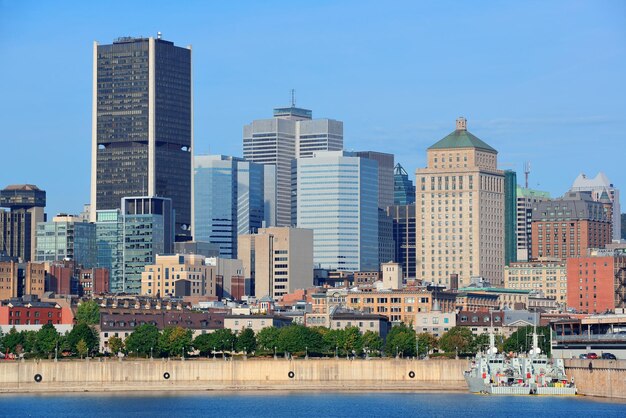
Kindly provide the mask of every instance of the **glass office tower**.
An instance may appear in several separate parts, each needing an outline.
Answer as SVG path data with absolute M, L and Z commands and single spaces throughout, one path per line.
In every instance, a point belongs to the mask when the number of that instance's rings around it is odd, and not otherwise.
M 176 236 L 189 236 L 191 219 L 192 128 L 191 51 L 159 38 L 120 38 L 109 45 L 94 44 L 93 68 L 92 173 L 91 196 L 92 222 L 96 222 L 96 211 L 101 210 L 118 209 L 122 198 L 130 196 L 158 196 L 170 198 L 177 215 Z
M 273 193 L 275 188 L 270 174 L 274 172 L 274 167 L 257 164 L 235 157 L 219 155 L 195 156 L 194 182 L 194 238 L 198 241 L 214 243 L 220 245 L 220 258 L 237 258 L 237 235 L 254 233 L 263 226 L 265 218 L 265 190 L 266 170 L 268 171 L 268 194 Z
M 378 249 L 378 163 L 374 160 L 357 157 L 354 153 L 339 151 L 314 152 L 313 158 L 298 158 L 297 163 L 297 216 L 299 228 L 309 228 L 314 230 L 314 263 L 322 268 L 350 271 L 379 271 Z
M 93 268 L 96 264 L 96 228 L 95 224 L 86 222 L 75 216 L 67 215 L 58 215 L 53 218 L 52 222 L 41 222 L 37 224 L 37 231 L 36 254 L 35 258 L 37 262 L 47 262 L 67 260 L 72 260 L 78 265 L 88 268 Z

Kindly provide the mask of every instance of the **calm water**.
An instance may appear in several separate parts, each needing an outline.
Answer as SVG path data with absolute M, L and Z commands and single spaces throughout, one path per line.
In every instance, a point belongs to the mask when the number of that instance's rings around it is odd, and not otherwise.
M 482 395 L 460 394 L 403 393 L 397 394 L 382 393 L 368 394 L 320 393 L 310 394 L 294 393 L 196 394 L 162 393 L 131 395 L 123 394 L 39 395 L 0 395 L 0 416 L 22 417 L 26 416 L 67 417 L 172 417 L 179 416 L 232 417 L 393 417 L 413 418 L 421 416 L 436 417 L 544 417 L 623 417 L 626 413 L 626 403 L 610 402 L 580 397 L 572 398 L 537 397 L 493 397 Z

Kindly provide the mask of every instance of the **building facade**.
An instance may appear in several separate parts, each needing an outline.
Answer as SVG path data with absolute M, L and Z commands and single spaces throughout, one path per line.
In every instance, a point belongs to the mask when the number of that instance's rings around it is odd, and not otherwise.
M 227 258 L 237 258 L 237 236 L 255 232 L 270 220 L 265 217 L 265 166 L 234 157 L 230 157 L 219 155 L 204 155 L 194 157 L 194 239 L 220 245 L 220 257 Z M 274 200 L 274 196 L 267 196 L 268 200 Z
M 458 274 L 460 285 L 467 285 L 471 276 L 483 276 L 496 286 L 502 286 L 504 265 L 504 173 L 497 168 L 497 151 L 486 143 L 467 131 L 465 118 L 458 118 L 456 125 L 456 130 L 430 147 L 427 152 L 428 167 L 416 170 L 416 211 L 418 234 L 421 238 L 417 243 L 419 260 L 418 277 L 425 281 L 448 285 L 451 274 Z
M 123 237 L 124 225 L 122 211 L 119 209 L 97 211 L 96 218 L 96 236 L 97 258 L 97 267 L 109 270 L 110 291 L 115 292 L 122 291 L 123 287 L 124 261 L 124 244 Z
M 45 220 L 44 210 L 46 202 L 46 192 L 33 185 L 25 185 L 11 185 L 0 191 L 0 207 L 10 208 L 8 212 L 0 208 L 0 254 L 4 253 L 9 257 L 16 258 L 24 262 L 34 261 L 36 250 L 36 224 Z
M 394 169 L 394 205 L 409 205 L 415 202 L 416 191 L 413 182 L 408 178 L 408 174 L 404 168 L 398 163 Z
M 402 265 L 403 274 L 405 279 L 411 278 L 413 279 L 417 277 L 417 244 L 416 209 L 413 203 L 408 205 L 396 205 L 387 207 L 387 212 L 392 219 L 393 223 L 393 236 L 395 248 L 395 260 Z
M 505 258 L 505 265 L 508 265 L 513 262 L 517 262 L 517 223 L 517 179 L 516 172 L 511 170 L 504 170 L 504 177 L 504 232 L 505 250 L 504 254 Z
M 556 300 L 563 307 L 567 302 L 567 270 L 565 261 L 555 260 L 535 260 L 537 261 L 515 262 L 505 267 L 504 286 L 507 289 L 518 289 L 539 291 L 548 297 Z
M 176 213 L 175 235 L 189 236 L 191 221 L 192 150 L 193 146 L 192 127 L 192 94 L 191 49 L 177 46 L 159 36 L 155 38 L 120 38 L 107 46 L 94 43 L 93 54 L 92 152 L 91 191 L 91 221 L 96 222 L 96 210 L 120 209 L 121 198 L 135 196 L 157 196 L 170 198 Z
M 187 254 L 161 255 L 156 254 L 154 264 L 146 265 L 141 275 L 141 294 L 154 297 L 169 297 L 202 296 L 216 297 L 216 289 L 215 270 L 205 263 L 205 257 L 199 255 Z
M 618 250 L 614 251 L 595 250 L 582 257 L 567 258 L 567 279 L 568 283 L 567 306 L 581 313 L 597 313 L 614 312 L 616 308 L 626 308 L 626 252 Z
M 600 172 L 593 179 L 587 177 L 583 172 L 576 178 L 572 186 L 571 191 L 586 191 L 591 192 L 593 201 L 609 201 L 611 205 L 610 210 L 610 216 L 612 224 L 612 239 L 619 241 L 621 237 L 621 217 L 620 196 L 619 191 L 609 180 L 604 173 Z
M 550 193 L 526 188 L 517 185 L 516 198 L 517 196 L 517 204 L 516 225 L 517 231 L 516 235 L 517 243 L 517 261 L 528 261 L 531 254 L 532 244 L 532 216 L 533 208 L 537 203 L 550 200 Z
M 377 271 L 379 264 L 378 170 L 376 161 L 358 157 L 351 153 L 339 151 L 316 152 L 313 157 L 298 159 L 297 168 L 297 209 L 298 227 L 312 229 L 314 233 L 314 262 L 318 267 L 335 270 L 354 271 Z
M 26 263 L 21 263 L 10 261 L 8 262 L 0 262 L 0 300 L 4 299 L 17 298 L 27 295 L 34 295 L 38 297 L 42 297 L 45 291 L 45 268 L 44 264 L 30 262 Z
M 610 219 L 605 210 L 605 206 L 601 203 L 593 200 L 590 192 L 568 192 L 563 197 L 549 201 L 538 202 L 533 208 L 532 221 L 532 259 L 547 258 L 566 259 L 572 257 L 585 256 L 589 248 L 603 248 L 606 244 L 610 244 L 612 239 Z
M 376 161 L 378 165 L 378 207 L 382 209 L 394 204 L 394 155 L 391 154 L 373 151 L 362 151 L 356 152 L 356 156 Z
M 47 262 L 67 260 L 72 260 L 78 265 L 88 268 L 94 267 L 97 263 L 96 230 L 96 225 L 93 223 L 86 222 L 78 217 L 70 215 L 61 214 L 54 217 L 51 222 L 41 222 L 37 224 L 37 237 L 35 261 L 40 262 Z
M 315 151 L 334 150 L 343 150 L 343 123 L 332 119 L 312 120 L 312 112 L 306 109 L 298 108 L 293 105 L 290 107 L 274 109 L 274 117 L 270 119 L 256 120 L 243 127 L 243 155 L 246 160 L 257 163 L 275 166 L 276 190 L 276 226 L 291 226 L 296 223 L 292 219 L 292 160 L 298 157 L 305 158 L 310 157 Z
M 297 228 L 275 227 L 271 228 L 260 228 L 257 234 L 241 235 L 238 242 L 238 254 L 243 263 L 243 272 L 245 277 L 253 280 L 256 298 L 267 296 L 275 300 L 280 300 L 284 294 L 291 293 L 297 289 L 305 289 L 311 287 L 313 283 L 313 231 L 309 229 Z

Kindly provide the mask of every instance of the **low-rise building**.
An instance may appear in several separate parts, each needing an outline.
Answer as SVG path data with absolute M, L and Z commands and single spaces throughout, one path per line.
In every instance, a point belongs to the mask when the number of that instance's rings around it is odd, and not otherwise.
M 25 295 L 35 295 L 39 297 L 43 296 L 45 289 L 45 268 L 43 263 L 36 263 L 30 262 L 24 263 L 20 263 L 13 261 L 7 261 L 5 262 L 0 262 L 0 300 L 5 299 L 21 297 Z
M 189 296 L 215 296 L 216 283 L 215 278 L 215 269 L 205 265 L 205 256 L 190 254 L 178 254 L 174 255 L 157 255 L 155 264 L 147 265 L 141 276 L 141 293 L 144 295 L 165 297 L 166 296 L 180 297 Z
M 442 312 L 437 301 L 434 307 L 433 305 L 433 310 L 429 312 L 420 312 L 415 314 L 415 318 L 414 327 L 417 333 L 428 332 L 436 337 L 440 337 L 452 328 L 456 326 L 456 312 Z
M 227 315 L 224 320 L 224 327 L 234 332 L 238 332 L 245 328 L 251 329 L 256 333 L 267 327 L 272 327 L 279 328 L 293 324 L 292 318 L 275 314 L 270 315 Z
M 36 331 L 46 324 L 52 324 L 61 334 L 71 330 L 73 326 L 73 314 L 69 308 L 65 308 L 55 302 L 41 301 L 38 297 L 29 295 L 21 298 L 14 298 L 0 302 L 0 329 L 4 333 L 8 333 L 11 328 L 15 327 L 17 331 Z
M 336 312 L 331 315 L 330 325 L 330 329 L 344 329 L 348 327 L 357 327 L 362 334 L 368 331 L 376 332 L 384 341 L 388 333 L 391 328 L 391 324 L 388 318 L 383 315 L 369 314 L 358 312 Z
M 470 329 L 474 335 L 488 334 L 491 328 L 495 334 L 501 334 L 505 335 L 504 324 L 504 311 L 468 311 L 462 310 L 457 313 L 456 320 L 456 326 L 466 327 Z

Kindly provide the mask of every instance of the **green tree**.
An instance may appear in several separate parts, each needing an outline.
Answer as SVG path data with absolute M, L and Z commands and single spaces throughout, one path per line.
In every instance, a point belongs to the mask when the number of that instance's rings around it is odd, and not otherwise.
M 143 324 L 136 327 L 132 333 L 126 338 L 125 342 L 126 350 L 131 353 L 135 353 L 137 355 L 141 355 L 145 356 L 151 353 L 151 349 L 156 353 L 158 353 L 159 332 L 156 326 L 152 324 Z
M 236 338 L 234 333 L 230 329 L 226 328 L 224 329 L 219 329 L 212 333 L 214 340 L 214 347 L 219 351 L 225 352 L 233 350 Z
M 16 349 L 18 345 L 23 347 L 24 341 L 24 334 L 17 331 L 15 327 L 12 327 L 8 333 L 3 337 L 3 342 L 5 349 L 12 353 L 16 353 Z
M 60 338 L 60 336 L 53 324 L 44 324 L 37 333 L 36 337 L 35 346 L 35 352 L 39 355 L 43 356 L 50 355 L 54 352 Z
M 37 331 L 21 331 L 24 335 L 23 351 L 26 353 L 31 353 L 35 351 L 37 339 Z
M 158 343 L 159 350 L 163 355 L 170 356 L 181 356 L 192 348 L 192 331 L 179 326 L 175 327 L 166 327 L 160 335 Z
M 236 341 L 235 345 L 238 352 L 242 352 L 245 350 L 250 353 L 256 350 L 257 343 L 255 334 L 253 330 L 249 328 L 244 328 L 236 337 Z
M 76 349 L 81 358 L 81 359 L 89 352 L 89 348 L 87 343 L 86 343 L 84 339 L 80 339 L 77 343 L 76 345 Z
M 531 351 L 532 342 L 533 326 L 527 326 L 517 330 L 504 342 L 503 349 L 506 352 L 527 353 Z M 548 355 L 551 353 L 550 346 L 550 327 L 537 327 L 538 341 L 541 352 Z
M 362 346 L 362 336 L 358 327 L 352 326 L 350 327 L 346 327 L 340 335 L 339 339 L 339 343 L 344 352 L 348 354 L 352 353 L 357 354 L 361 352 Z
M 67 342 L 69 346 L 72 351 L 77 352 L 77 345 L 80 340 L 83 340 L 87 346 L 89 353 L 98 349 L 98 342 L 99 340 L 98 335 L 94 328 L 83 322 L 74 326 L 73 328 L 67 336 Z
M 378 333 L 368 330 L 363 334 L 362 339 L 362 344 L 364 349 L 368 349 L 371 354 L 380 354 L 383 346 L 383 342 Z
M 278 350 L 282 352 L 284 351 L 290 353 L 305 353 L 306 350 L 310 353 L 322 353 L 324 347 L 322 334 L 317 331 L 298 324 L 294 324 L 280 328 L 280 332 L 278 340 Z
M 77 323 L 85 323 L 89 325 L 99 325 L 100 319 L 100 308 L 96 301 L 91 300 L 89 301 L 81 302 L 78 306 L 75 316 Z
M 275 327 L 266 327 L 259 331 L 256 336 L 257 340 L 257 347 L 261 350 L 268 352 L 273 352 L 274 348 L 278 346 L 278 339 L 280 334 L 280 330 Z
M 471 353 L 474 345 L 474 337 L 470 329 L 466 327 L 457 327 L 452 328 L 439 339 L 439 346 L 444 352 L 451 353 Z
M 433 335 L 427 332 L 424 332 L 417 335 L 419 354 L 420 356 L 424 356 L 429 354 L 429 352 L 436 348 L 438 344 L 438 339 Z
M 416 333 L 414 329 L 403 323 L 398 325 L 393 326 L 386 338 L 385 350 L 386 354 L 390 356 L 400 355 L 405 356 L 416 356 Z
M 125 345 L 123 340 L 120 338 L 115 336 L 111 336 L 108 341 L 110 352 L 115 355 L 123 351 Z
M 324 351 L 333 355 L 334 355 L 336 351 L 338 355 L 343 354 L 343 351 L 339 351 L 344 349 L 341 347 L 341 342 L 343 330 L 335 329 L 328 329 L 323 335 Z
M 215 333 L 209 333 L 207 334 L 200 334 L 194 339 L 192 344 L 195 349 L 199 351 L 201 356 L 205 356 L 211 354 L 216 346 L 215 339 L 213 335 Z

